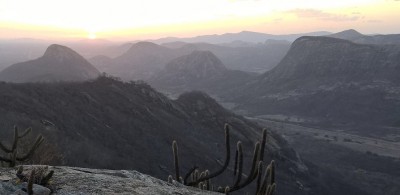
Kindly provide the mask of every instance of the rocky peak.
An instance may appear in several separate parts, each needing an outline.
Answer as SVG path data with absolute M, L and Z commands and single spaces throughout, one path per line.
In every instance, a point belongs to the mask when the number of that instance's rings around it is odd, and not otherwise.
M 125 53 L 142 52 L 154 52 L 153 50 L 167 49 L 157 44 L 151 42 L 147 42 L 143 41 L 144 42 L 139 42 L 132 45 L 131 48 Z
M 65 46 L 60 45 L 56 44 L 51 44 L 46 50 L 43 56 L 43 58 L 56 59 L 75 60 L 85 60 L 84 58 L 77 53 L 71 49 Z
M 364 35 L 353 29 L 348 29 L 350 30 L 347 30 L 330 35 L 329 37 L 344 39 L 349 40 L 356 39 L 364 36 Z
M 212 52 L 208 51 L 195 51 L 191 53 L 191 54 L 179 57 L 173 60 L 169 63 L 166 66 L 167 71 L 183 72 L 191 74 L 197 78 L 205 78 L 209 76 L 222 73 L 227 70 L 223 64 Z

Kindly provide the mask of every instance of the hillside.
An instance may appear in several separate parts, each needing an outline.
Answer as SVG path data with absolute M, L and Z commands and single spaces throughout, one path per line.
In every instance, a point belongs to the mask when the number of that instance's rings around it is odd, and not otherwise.
M 226 96 L 226 99 L 237 103 L 236 111 L 247 111 L 253 115 L 280 115 L 286 118 L 293 118 L 299 121 L 328 125 L 360 125 L 364 124 L 399 127 L 400 121 L 396 116 L 400 113 L 400 90 L 399 85 L 400 79 L 399 75 L 400 71 L 400 48 L 396 46 L 362 45 L 339 39 L 324 37 L 303 37 L 296 40 L 283 60 L 273 69 L 267 72 L 256 79 L 246 84 L 244 88 L 239 87 Z
M 40 83 L 14 84 L 0 83 L 0 113 L 1 137 L 12 136 L 10 130 L 16 123 L 22 128 L 31 126 L 35 131 L 43 134 L 57 151 L 62 154 L 64 164 L 70 166 L 113 169 L 123 169 L 136 170 L 165 180 L 173 170 L 171 144 L 172 140 L 177 140 L 179 144 L 183 171 L 190 169 L 195 164 L 213 170 L 220 166 L 217 162 L 222 160 L 224 153 L 223 145 L 224 139 L 223 123 L 228 123 L 232 126 L 231 135 L 232 143 L 241 140 L 245 151 L 244 155 L 246 164 L 250 158 L 255 141 L 259 139 L 261 128 L 253 123 L 222 108 L 219 104 L 204 93 L 196 92 L 188 93 L 181 96 L 176 100 L 170 100 L 147 85 L 140 83 L 125 83 L 106 77 L 101 77 L 96 80 L 82 83 Z M 279 171 L 277 180 L 285 187 L 279 188 L 280 194 L 303 194 L 317 189 L 309 189 L 305 191 L 299 188 L 297 181 L 307 186 L 320 182 L 312 179 L 300 159 L 292 149 L 287 147 L 284 140 L 276 134 L 269 134 L 266 155 L 267 160 L 276 159 Z M 231 178 L 230 172 L 221 181 Z M 236 144 L 232 144 L 232 151 Z
M 12 65 L 0 72 L 0 80 L 3 81 L 20 83 L 25 82 L 44 82 L 67 81 L 82 81 L 95 78 L 101 73 L 86 60 L 76 52 L 64 46 L 54 44 L 49 46 L 42 57 L 32 60 Z

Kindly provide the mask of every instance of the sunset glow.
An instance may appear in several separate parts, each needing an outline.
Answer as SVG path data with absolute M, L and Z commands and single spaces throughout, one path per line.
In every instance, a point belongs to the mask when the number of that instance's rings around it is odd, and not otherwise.
M 338 0 L 334 1 L 320 0 L 309 0 L 305 1 L 291 0 L 204 0 L 200 1 L 190 0 L 172 0 L 168 1 L 156 0 L 118 0 L 112 1 L 84 0 L 62 0 L 58 1 L 50 0 L 0 0 L 0 38 L 17 38 L 32 35 L 38 38 L 95 38 L 122 39 L 149 38 L 164 36 L 190 36 L 204 34 L 209 34 L 247 30 L 271 33 L 279 33 L 283 34 L 305 32 L 321 30 L 332 31 L 338 31 L 353 27 L 365 33 L 395 33 L 399 31 L 400 1 L 392 0 Z

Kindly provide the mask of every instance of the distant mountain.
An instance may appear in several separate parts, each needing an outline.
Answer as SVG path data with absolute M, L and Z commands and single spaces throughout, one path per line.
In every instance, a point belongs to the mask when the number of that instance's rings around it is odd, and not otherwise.
M 306 121 L 311 123 L 339 125 L 358 125 L 365 124 L 385 126 L 400 127 L 400 121 L 397 117 L 400 113 L 400 47 L 393 45 L 363 45 L 340 39 L 324 37 L 301 37 L 295 41 L 284 59 L 273 69 L 267 72 L 256 79 L 232 91 L 224 100 L 231 100 L 237 104 L 236 111 L 246 111 L 253 115 L 266 115 L 286 116 L 281 120 L 287 120 L 294 118 L 299 121 Z
M 280 40 L 284 40 L 292 42 L 297 38 L 303 36 L 323 36 L 331 34 L 331 33 L 323 31 L 319 32 L 303 33 L 296 34 L 280 35 L 275 35 L 255 32 L 247 31 L 243 31 L 238 33 L 227 33 L 219 35 L 213 34 L 215 35 L 205 35 L 187 38 L 181 38 L 171 37 L 163 38 L 155 40 L 150 41 L 157 43 L 178 42 L 182 42 L 195 43 L 202 42 L 214 44 L 228 43 L 236 41 L 240 41 L 254 43 L 263 43 L 269 39 Z
M 37 59 L 12 65 L 0 72 L 0 80 L 10 82 L 15 82 L 19 83 L 26 82 L 43 82 L 66 81 L 82 81 L 95 78 L 99 75 L 99 71 L 94 67 L 85 59 L 73 50 L 64 46 L 53 44 L 48 47 L 43 56 Z
M 195 43 L 175 42 L 159 45 L 149 42 L 139 42 L 132 45 L 130 49 L 123 54 L 115 58 L 109 59 L 108 57 L 100 56 L 92 58 L 89 61 L 95 65 L 99 70 L 121 78 L 125 80 L 147 80 L 163 69 L 167 63 L 173 59 L 190 53 L 197 50 L 208 50 L 215 54 L 223 63 L 229 69 L 253 72 L 264 72 L 276 66 L 286 53 L 290 47 L 290 43 L 285 41 L 267 41 L 266 43 L 256 44 L 246 47 L 233 47 L 218 45 L 203 43 Z
M 87 60 L 92 64 L 95 65 L 96 68 L 101 72 L 107 72 L 107 69 L 109 69 L 112 63 L 112 58 L 109 57 L 104 55 L 97 55 Z
M 286 41 L 268 40 L 262 43 L 245 46 L 234 46 L 227 44 L 230 46 L 219 45 L 204 43 L 192 43 L 184 44 L 183 42 L 179 42 L 163 44 L 168 47 L 177 48 L 190 51 L 197 50 L 207 50 L 212 52 L 230 69 L 251 72 L 263 73 L 271 69 L 276 66 L 288 51 L 291 43 Z
M 330 37 L 348 40 L 356 43 L 365 44 L 373 44 L 380 45 L 378 44 L 385 45 L 396 44 L 400 44 L 400 34 L 379 35 L 365 35 L 360 33 L 353 29 L 349 29 L 351 30 L 346 30 L 341 32 L 329 35 L 327 36 Z
M 163 71 L 161 71 L 148 81 L 149 83 L 156 88 L 164 92 L 171 94 L 179 94 L 186 91 L 199 90 L 205 91 L 209 93 L 214 94 L 220 91 L 223 91 L 228 88 L 246 83 L 255 76 L 249 73 L 227 69 L 221 61 L 210 51 L 193 51 L 191 54 L 179 57 L 169 62 Z
M 164 67 L 167 62 L 173 59 L 182 55 L 190 53 L 192 51 L 177 50 L 171 49 L 149 42 L 139 42 L 134 44 L 125 52 L 121 55 L 117 57 L 111 59 L 100 58 L 98 57 L 90 59 L 92 63 L 102 71 L 121 78 L 125 80 L 135 80 L 146 79 L 152 76 L 156 72 L 160 70 Z
M 188 82 L 209 79 L 224 74 L 227 70 L 225 66 L 222 63 L 212 52 L 208 51 L 195 51 L 191 53 L 191 54 L 179 57 L 173 60 L 166 65 L 165 70 L 165 74 L 161 74 L 160 76 L 167 76 L 177 80 L 180 84 L 184 84 Z M 166 75 L 171 74 L 173 75 Z
M 176 100 L 171 100 L 154 90 L 146 84 L 134 82 L 125 83 L 106 77 L 100 77 L 95 80 L 79 83 L 32 83 L 22 84 L 0 83 L 0 113 L 1 135 L 12 137 L 12 126 L 16 124 L 23 128 L 31 126 L 35 132 L 39 132 L 46 136 L 47 143 L 58 149 L 56 153 L 63 154 L 65 165 L 85 167 L 115 169 L 133 169 L 166 180 L 167 176 L 173 173 L 173 160 L 171 148 L 172 140 L 178 140 L 180 160 L 182 172 L 186 172 L 194 165 L 200 166 L 204 169 L 217 170 L 225 155 L 223 123 L 228 123 L 232 126 L 231 133 L 231 150 L 234 151 L 236 141 L 242 140 L 246 171 L 247 173 L 255 141 L 260 139 L 261 127 L 240 116 L 234 114 L 223 108 L 214 100 L 204 93 L 194 92 L 184 94 Z M 322 189 L 328 194 L 335 194 L 318 183 L 322 182 L 313 178 L 303 163 L 292 149 L 287 147 L 286 142 L 279 136 L 270 131 L 265 156 L 267 161 L 275 159 L 277 166 L 277 181 L 284 187 L 278 188 L 280 194 L 307 194 Z M 226 182 L 231 177 L 233 164 L 231 164 L 228 173 L 212 183 Z M 308 189 L 299 188 L 300 184 Z

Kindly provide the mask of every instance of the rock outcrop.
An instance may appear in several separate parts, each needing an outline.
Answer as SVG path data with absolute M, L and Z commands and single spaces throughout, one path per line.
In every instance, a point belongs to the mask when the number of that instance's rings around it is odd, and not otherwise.
M 217 195 L 218 193 L 203 191 L 196 188 L 187 187 L 180 184 L 171 184 L 133 170 L 115 170 L 93 169 L 57 166 L 48 168 L 55 171 L 50 183 L 47 187 L 52 190 L 52 194 L 58 195 L 91 194 L 118 194 L 141 195 L 165 195 L 169 194 L 192 195 Z M 11 168 L 0 168 L 0 194 L 27 194 L 21 189 L 25 187 L 23 183 L 19 184 L 18 180 L 15 175 L 16 171 Z M 35 185 L 34 191 L 34 195 L 41 194 L 46 194 L 45 188 Z M 35 193 L 35 189 L 40 191 L 40 193 Z M 30 166 L 25 166 L 28 170 Z

